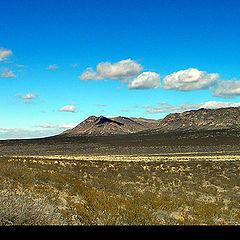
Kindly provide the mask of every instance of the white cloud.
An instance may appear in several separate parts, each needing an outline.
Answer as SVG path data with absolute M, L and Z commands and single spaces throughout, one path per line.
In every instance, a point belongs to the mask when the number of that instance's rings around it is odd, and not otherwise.
M 54 128 L 54 126 L 48 123 L 40 125 L 37 127 L 46 128 Z
M 78 123 L 68 123 L 56 125 L 51 125 L 53 124 L 45 123 L 47 124 L 43 124 L 35 126 L 34 127 L 40 128 L 44 128 L 40 130 L 25 129 L 21 128 L 10 128 L 0 127 L 0 140 L 9 139 L 19 139 L 36 138 L 52 136 L 59 134 L 65 129 L 73 128 L 74 127 L 78 125 Z
M 10 78 L 16 78 L 16 75 L 12 72 L 14 71 L 9 71 L 7 72 L 3 72 L 1 75 L 1 77 Z
M 213 90 L 213 96 L 217 97 L 228 98 L 234 98 L 240 95 L 240 81 L 236 80 L 220 80 L 222 81 L 218 81 L 216 85 L 212 88 L 209 90 Z
M 72 128 L 78 125 L 78 123 L 68 123 L 56 125 L 51 125 L 53 124 L 45 123 L 47 124 L 42 124 L 35 127 L 48 128 L 56 128 L 54 129 L 60 128 L 60 129 L 64 128 L 64 129 L 68 128 Z
M 32 94 L 34 93 L 28 93 L 24 95 L 20 94 L 16 94 L 14 97 L 18 98 L 22 100 L 24 104 L 29 104 L 33 103 L 33 99 L 37 98 L 38 97 L 38 93 Z
M 206 102 L 202 104 L 201 104 L 200 108 L 214 109 L 219 108 L 235 107 L 239 107 L 240 105 L 240 103 L 225 102 L 209 101 L 210 102 Z
M 151 108 L 151 106 L 149 105 L 146 105 L 142 106 L 142 108 Z
M 111 79 L 126 81 L 130 78 L 133 77 L 137 76 L 142 70 L 143 68 L 140 64 L 135 61 L 130 59 L 126 59 L 113 64 L 106 62 L 99 63 L 97 66 L 97 72 L 101 77 Z
M 186 103 L 176 106 L 166 103 L 160 103 L 157 107 L 148 109 L 146 111 L 150 113 L 180 113 L 185 111 L 194 110 L 202 108 L 211 109 L 223 108 L 232 107 L 240 107 L 240 103 L 225 102 L 209 101 L 208 102 L 202 103 L 190 104 Z
M 39 94 L 35 94 L 29 93 L 23 96 L 24 99 L 32 99 L 37 97 L 38 95 Z
M 0 62 L 4 60 L 5 60 L 12 55 L 12 51 L 8 49 L 1 47 L 0 48 Z
M 1 140 L 10 139 L 24 139 L 35 138 L 46 137 L 56 135 L 61 133 L 62 131 L 61 129 L 41 130 L 31 130 L 19 128 L 0 128 L 0 132 L 1 132 L 0 138 Z
M 65 124 L 61 124 L 57 126 L 60 128 L 73 128 L 77 126 L 79 124 L 77 123 L 67 123 Z
M 159 104 L 158 106 L 154 108 L 150 108 L 146 110 L 147 112 L 152 113 L 170 113 L 181 112 L 193 109 L 197 106 L 190 104 L 192 105 L 186 104 L 182 104 L 178 106 L 176 106 L 169 104 Z
M 78 77 L 81 80 L 88 81 L 92 81 L 97 80 L 95 81 L 102 80 L 103 80 L 103 77 L 99 75 L 99 74 L 93 71 L 92 68 L 88 68 L 88 70 L 82 73 L 82 75 Z
M 76 108 L 75 106 L 71 105 L 67 105 L 58 110 L 60 112 L 75 112 Z
M 46 68 L 49 70 L 54 70 L 58 68 L 58 65 L 56 64 L 52 64 L 54 65 L 50 65 Z
M 131 110 L 129 109 L 124 109 L 120 111 L 124 112 L 129 112 Z
M 209 89 L 217 83 L 219 78 L 219 73 L 208 73 L 204 71 L 201 71 L 195 68 L 190 68 L 185 70 L 181 70 L 168 75 L 164 78 L 161 84 L 160 78 L 160 74 L 153 72 L 140 72 L 143 70 L 143 66 L 136 61 L 130 59 L 126 59 L 115 63 L 106 62 L 102 62 L 97 65 L 97 70 L 95 71 L 91 68 L 87 68 L 85 72 L 84 71 L 78 79 L 88 81 L 108 79 L 118 80 L 122 82 L 128 84 L 128 89 L 153 89 L 157 88 L 170 89 L 174 89 L 180 91 L 189 91 L 205 89 Z M 237 95 L 238 93 L 234 94 Z
M 190 91 L 195 90 L 206 89 L 215 84 L 218 78 L 219 78 L 219 74 L 215 73 L 207 73 L 204 71 L 199 71 L 198 69 L 194 68 L 190 68 L 186 70 L 182 70 L 171 74 L 167 76 L 163 79 L 163 83 L 162 87 L 166 89 L 173 89 L 181 91 Z
M 9 131 L 11 129 L 9 128 L 0 128 L 0 133 L 5 133 Z
M 38 97 L 38 93 L 32 94 L 34 93 L 27 93 L 26 95 L 18 94 L 17 94 L 14 96 L 20 98 L 25 99 L 33 99 L 37 97 Z
M 9 70 L 11 71 L 3 71 L 1 75 L 1 77 L 10 78 L 15 78 L 16 76 L 13 71 Z
M 159 88 L 161 84 L 160 81 L 160 75 L 154 72 L 143 72 L 136 78 L 131 82 L 129 83 L 128 88 L 131 89 L 146 89 Z

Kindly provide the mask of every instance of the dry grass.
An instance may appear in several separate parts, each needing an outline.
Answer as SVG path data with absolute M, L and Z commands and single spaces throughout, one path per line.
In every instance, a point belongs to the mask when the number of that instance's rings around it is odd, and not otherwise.
M 96 157 L 87 156 L 89 159 L 82 160 L 58 158 L 60 159 L 27 157 L 12 157 L 0 157 L 0 182 L 1 186 L 0 197 L 0 224 L 21 225 L 60 225 L 64 224 L 73 225 L 174 225 L 178 224 L 189 225 L 200 225 L 204 224 L 215 225 L 240 225 L 240 169 L 238 160 L 232 160 L 224 161 L 220 159 L 213 161 L 206 157 L 194 159 L 190 157 L 191 161 L 169 161 L 161 159 L 150 161 L 122 161 L 118 158 L 114 160 L 114 155 L 98 161 Z
M 48 203 L 45 196 L 44 198 L 34 196 L 32 193 L 27 192 L 23 189 L 12 189 L 6 186 L 0 193 L 0 224 L 3 225 L 63 225 L 67 223 L 62 217 L 57 207 Z

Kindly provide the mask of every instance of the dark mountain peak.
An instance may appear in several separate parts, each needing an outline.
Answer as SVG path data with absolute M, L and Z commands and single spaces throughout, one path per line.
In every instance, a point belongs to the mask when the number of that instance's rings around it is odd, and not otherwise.
M 90 116 L 84 121 L 94 121 L 99 118 L 95 116 Z
M 123 125 L 123 123 L 118 122 L 109 118 L 103 117 L 105 116 L 101 116 L 97 119 L 96 124 L 97 125 L 109 123 L 114 123 L 118 125 Z
M 146 130 L 157 126 L 158 121 L 156 119 L 153 123 L 153 120 L 150 120 L 150 123 L 146 118 L 143 122 L 143 119 L 134 118 L 134 120 L 130 118 L 124 117 L 118 116 L 120 117 L 109 118 L 102 116 L 98 117 L 94 116 L 91 116 L 76 126 L 75 128 L 64 131 L 61 135 L 70 136 L 93 135 L 93 136 L 104 135 L 126 134 L 133 133 Z
M 144 132 L 149 134 L 161 132 L 184 131 L 190 131 L 209 130 L 236 129 L 240 130 L 240 107 L 227 107 L 229 108 L 207 109 L 203 108 L 196 110 L 184 111 L 186 112 L 169 114 L 164 118 L 159 120 L 139 118 L 129 118 L 120 116 L 108 118 L 103 116 L 98 117 L 94 116 L 89 117 L 74 128 L 63 132 L 61 135 L 68 136 L 79 136 L 83 135 L 102 136 L 120 134 L 127 134 L 131 133 Z
M 124 123 L 131 121 L 129 122 L 133 122 L 138 123 L 131 118 L 120 116 L 116 117 L 113 119 L 117 121 L 126 122 Z

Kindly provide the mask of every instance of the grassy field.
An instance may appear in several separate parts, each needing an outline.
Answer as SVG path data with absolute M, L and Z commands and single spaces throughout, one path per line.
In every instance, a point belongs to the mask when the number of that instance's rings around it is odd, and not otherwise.
M 64 224 L 71 225 L 166 225 L 186 224 L 190 225 L 215 224 L 240 225 L 240 193 L 239 189 L 240 175 L 239 160 L 217 161 L 210 161 L 206 156 L 195 160 L 175 161 L 160 160 L 146 161 L 125 161 L 113 160 L 114 156 L 110 156 L 105 160 L 87 160 L 55 159 L 27 157 L 0 157 L 0 180 L 2 188 L 0 194 L 0 218 L 1 224 L 60 225 Z
M 224 143 L 213 146 L 205 141 L 205 145 L 201 144 L 189 145 L 185 144 L 159 145 L 134 144 L 128 145 L 123 142 L 118 144 L 86 142 L 66 144 L 68 140 L 50 145 L 47 141 L 53 140 L 26 141 L 0 141 L 0 225 L 7 225 L 206 225 L 240 225 L 240 166 L 239 145 Z M 69 155 L 71 144 L 76 144 L 72 154 Z

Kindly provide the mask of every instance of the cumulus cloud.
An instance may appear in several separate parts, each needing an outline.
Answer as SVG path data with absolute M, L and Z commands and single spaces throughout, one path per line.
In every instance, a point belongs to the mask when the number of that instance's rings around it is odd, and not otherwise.
M 195 68 L 190 68 L 185 70 L 181 70 L 168 75 L 162 79 L 162 83 L 160 80 L 160 74 L 153 72 L 142 72 L 143 66 L 136 61 L 131 59 L 127 59 L 114 63 L 106 62 L 102 62 L 97 65 L 96 72 L 91 68 L 87 68 L 85 72 L 83 72 L 81 76 L 77 77 L 81 80 L 90 81 L 107 79 L 118 80 L 122 82 L 128 84 L 128 89 L 154 89 L 158 88 L 169 89 L 169 90 L 174 89 L 180 91 L 191 91 L 196 90 L 209 89 L 217 84 L 219 89 L 214 92 L 214 96 L 224 96 L 225 97 L 238 95 L 237 89 L 235 95 L 227 94 L 221 94 L 220 88 L 219 77 L 219 73 L 208 73 L 205 71 L 201 71 Z M 240 89 L 239 94 L 240 96 Z
M 97 69 L 96 73 L 92 68 L 86 68 L 88 69 L 84 72 L 82 74 L 79 78 L 81 80 L 89 81 L 98 80 L 103 80 L 104 78 L 123 81 L 124 82 L 128 82 L 130 78 L 135 77 L 141 72 L 143 68 L 139 63 L 135 61 L 130 59 L 126 59 L 112 64 L 113 63 L 107 62 L 102 62 L 97 65 Z
M 18 98 L 22 100 L 24 104 L 29 104 L 33 103 L 33 99 L 37 98 L 38 97 L 38 93 L 28 93 L 24 95 L 20 94 L 16 94 L 14 97 Z
M 16 76 L 13 71 L 9 70 L 11 71 L 5 70 L 1 73 L 1 77 L 10 78 L 15 78 Z
M 182 70 L 171 74 L 167 76 L 163 79 L 163 83 L 162 87 L 166 89 L 173 89 L 181 91 L 188 91 L 206 89 L 215 84 L 218 78 L 219 78 L 219 74 L 215 73 L 208 73 L 204 71 L 199 71 L 198 69 L 194 68 L 190 68 L 186 70 Z
M 12 51 L 8 49 L 1 47 L 0 48 L 0 62 L 4 60 L 5 60 L 12 55 Z
M 224 108 L 231 107 L 240 107 L 240 102 L 238 103 L 214 101 L 207 101 L 209 102 L 201 103 L 197 103 L 193 104 L 185 103 L 177 106 L 169 104 L 165 102 L 163 103 L 159 103 L 157 107 L 147 109 L 146 111 L 150 113 L 180 113 L 186 111 L 192 110 L 196 110 L 201 108 L 210 109 Z
M 236 107 L 239 107 L 240 105 L 239 101 L 238 103 L 226 102 L 211 101 L 207 101 L 209 102 L 206 102 L 200 105 L 200 108 L 214 109 L 219 108 Z
M 77 77 L 81 80 L 88 81 L 92 81 L 97 80 L 95 81 L 102 80 L 103 80 L 103 77 L 98 74 L 99 73 L 94 72 L 92 68 L 88 68 L 85 72 L 83 72 L 81 76 Z
M 161 84 L 160 81 L 160 75 L 154 72 L 144 72 L 139 75 L 139 76 L 129 83 L 128 88 L 131 89 L 146 89 L 159 88 Z
M 58 65 L 56 64 L 52 64 L 54 65 L 50 65 L 46 68 L 49 70 L 54 70 L 58 68 Z
M 67 105 L 58 110 L 60 112 L 75 112 L 76 111 L 76 107 L 72 105 Z
M 216 84 L 211 90 L 213 90 L 213 94 L 212 96 L 220 97 L 225 98 L 234 98 L 240 95 L 240 81 L 236 80 L 220 80 L 222 81 L 218 81 Z
M 98 64 L 97 67 L 97 72 L 101 77 L 111 79 L 127 81 L 129 78 L 137 76 L 142 70 L 143 68 L 139 63 L 135 61 L 130 59 L 126 59 L 112 64 L 108 62 L 103 62 Z

